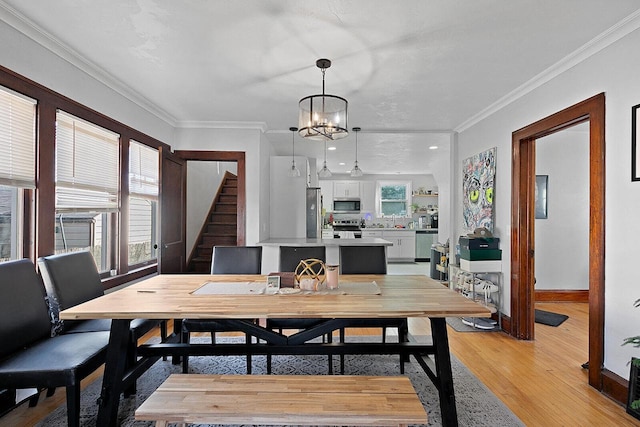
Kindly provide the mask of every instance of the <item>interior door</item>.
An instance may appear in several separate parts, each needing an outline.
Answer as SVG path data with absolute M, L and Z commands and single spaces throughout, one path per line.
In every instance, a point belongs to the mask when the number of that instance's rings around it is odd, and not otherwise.
M 160 274 L 175 273 L 181 273 L 185 271 L 186 241 L 186 223 L 185 219 L 186 205 L 186 162 L 162 146 L 161 150 L 160 183 L 160 250 L 158 270 Z

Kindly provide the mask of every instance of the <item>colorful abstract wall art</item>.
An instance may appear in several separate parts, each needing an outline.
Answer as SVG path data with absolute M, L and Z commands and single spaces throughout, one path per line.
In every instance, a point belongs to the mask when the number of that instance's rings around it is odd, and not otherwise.
M 463 160 L 463 229 L 464 233 L 472 233 L 477 228 L 482 227 L 487 228 L 490 232 L 494 233 L 494 188 L 496 168 L 496 149 L 495 147 Z

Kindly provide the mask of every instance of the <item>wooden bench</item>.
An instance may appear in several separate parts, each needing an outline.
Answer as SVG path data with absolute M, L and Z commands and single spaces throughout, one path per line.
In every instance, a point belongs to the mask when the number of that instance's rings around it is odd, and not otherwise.
M 173 374 L 135 411 L 135 420 L 156 421 L 156 426 L 165 426 L 169 423 L 257 424 L 275 425 L 348 425 L 369 426 L 427 424 L 427 415 L 409 379 L 401 376 L 253 375 L 227 375 Z

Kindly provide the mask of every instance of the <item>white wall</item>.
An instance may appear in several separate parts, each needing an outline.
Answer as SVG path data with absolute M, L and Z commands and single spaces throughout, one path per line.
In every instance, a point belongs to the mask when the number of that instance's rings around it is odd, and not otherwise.
M 0 19 L 0 65 L 5 67 L 65 96 L 168 144 L 172 144 L 173 138 L 173 126 L 167 118 L 150 112 L 83 71 L 13 28 Z
M 536 175 L 548 175 L 548 219 L 535 219 L 535 290 L 589 290 L 589 133 L 588 124 L 584 123 L 574 128 L 567 129 L 537 140 L 536 145 Z
M 270 177 L 271 181 L 270 196 L 270 238 L 306 238 L 306 190 L 308 186 L 309 166 L 307 159 L 301 156 L 295 156 L 296 164 L 301 174 L 297 177 L 288 176 L 292 160 L 290 156 L 272 156 L 270 160 Z
M 237 174 L 237 162 L 198 161 L 187 161 L 187 203 L 188 203 L 186 215 L 186 245 L 187 257 L 193 250 L 200 231 L 207 220 L 211 205 L 221 183 L 226 171 Z
M 640 183 L 630 181 L 631 106 L 640 103 L 640 82 L 637 71 L 640 67 L 640 57 L 637 53 L 640 42 L 640 30 L 635 29 L 621 39 L 600 51 L 467 129 L 458 134 L 458 151 L 454 173 L 459 175 L 463 159 L 493 146 L 497 146 L 497 165 L 495 194 L 496 212 L 496 234 L 500 237 L 504 260 L 510 260 L 511 135 L 514 131 L 601 92 L 606 92 L 606 183 L 605 338 L 605 367 L 626 379 L 629 371 L 627 363 L 631 357 L 639 355 L 638 349 L 621 345 L 623 338 L 640 334 L 640 309 L 633 308 L 633 301 L 640 297 L 637 268 L 637 252 L 632 245 L 640 229 L 636 214 L 640 209 Z M 462 221 L 460 187 L 455 187 L 456 226 L 460 233 Z M 506 285 L 503 301 L 510 302 L 510 267 L 507 261 L 502 267 Z M 510 314 L 508 303 L 502 310 Z

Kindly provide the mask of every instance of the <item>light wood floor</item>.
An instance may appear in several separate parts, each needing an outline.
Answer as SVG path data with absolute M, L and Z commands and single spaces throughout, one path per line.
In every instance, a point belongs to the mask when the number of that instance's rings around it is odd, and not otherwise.
M 453 353 L 528 426 L 640 426 L 640 422 L 627 415 L 624 408 L 588 386 L 586 371 L 579 366 L 587 360 L 588 332 L 588 305 L 571 303 L 538 303 L 537 308 L 569 315 L 569 319 L 559 327 L 552 327 L 536 324 L 536 341 L 518 341 L 502 333 L 457 332 L 449 328 L 450 345 Z M 0 426 L 32 426 L 65 401 L 64 390 L 58 389 L 53 397 L 47 398 L 43 395 L 36 408 L 30 408 L 25 404 L 0 419 Z M 425 319 L 410 319 L 410 332 L 415 335 L 426 335 L 430 333 L 429 322 Z M 356 329 L 347 331 L 355 335 L 375 335 L 379 330 Z M 87 380 L 92 381 L 100 378 L 99 372 Z

